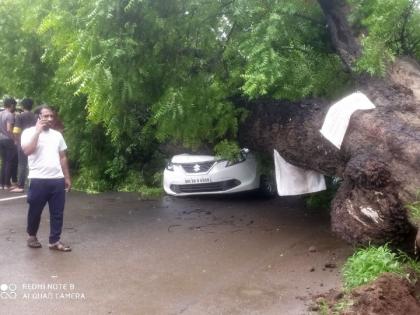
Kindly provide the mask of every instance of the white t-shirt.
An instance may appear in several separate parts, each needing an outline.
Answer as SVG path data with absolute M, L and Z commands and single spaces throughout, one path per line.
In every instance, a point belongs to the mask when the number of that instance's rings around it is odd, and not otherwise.
M 51 179 L 64 177 L 61 166 L 59 153 L 67 149 L 67 146 L 63 137 L 60 132 L 52 129 L 40 132 L 36 149 L 32 154 L 28 156 L 28 161 L 29 173 L 28 178 L 46 178 Z M 21 137 L 21 145 L 28 145 L 33 138 L 36 131 L 35 127 L 31 127 L 24 130 Z

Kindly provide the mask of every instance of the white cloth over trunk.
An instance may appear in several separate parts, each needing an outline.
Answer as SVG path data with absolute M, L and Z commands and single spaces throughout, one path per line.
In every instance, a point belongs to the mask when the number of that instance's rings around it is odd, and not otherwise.
M 278 195 L 280 196 L 297 195 L 311 193 L 321 191 L 326 189 L 325 179 L 323 175 L 311 170 L 306 170 L 295 166 L 285 161 L 275 149 L 274 151 L 274 156 L 276 180 Z
M 339 149 L 341 148 L 341 145 L 347 129 L 351 115 L 357 110 L 366 110 L 375 108 L 375 106 L 367 97 L 367 96 L 360 92 L 355 92 L 337 102 L 330 107 L 325 118 L 323 125 L 320 131 L 323 136 Z

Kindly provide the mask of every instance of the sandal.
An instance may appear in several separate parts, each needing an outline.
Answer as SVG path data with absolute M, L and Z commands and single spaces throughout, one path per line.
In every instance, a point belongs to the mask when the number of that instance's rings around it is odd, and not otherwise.
M 23 193 L 24 191 L 24 189 L 22 188 L 16 187 L 12 189 L 11 188 L 10 192 L 17 193 Z
M 52 250 L 60 251 L 65 252 L 70 252 L 72 250 L 70 246 L 64 244 L 59 241 L 53 244 L 49 244 L 49 249 Z
M 27 246 L 31 248 L 41 248 L 42 246 L 41 244 L 35 236 L 32 236 L 28 238 L 27 242 Z

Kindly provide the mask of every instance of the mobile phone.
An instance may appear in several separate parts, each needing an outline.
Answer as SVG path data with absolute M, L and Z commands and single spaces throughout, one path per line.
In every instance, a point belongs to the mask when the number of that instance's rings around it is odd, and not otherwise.
M 45 121 L 47 121 L 40 116 L 42 115 L 39 115 L 38 118 L 38 120 Z M 47 130 L 48 128 L 49 127 L 45 125 L 41 127 L 44 129 L 42 130 Z

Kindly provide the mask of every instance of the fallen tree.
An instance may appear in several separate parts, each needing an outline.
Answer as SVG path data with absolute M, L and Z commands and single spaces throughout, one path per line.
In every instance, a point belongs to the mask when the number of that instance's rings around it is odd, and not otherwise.
M 24 0 L 0 1 L 0 11 L 4 16 L 0 38 L 1 72 L 9 74 L 0 79 L 0 92 L 17 96 L 26 95 L 57 105 L 65 123 L 72 161 L 79 173 L 80 188 L 105 190 L 118 187 L 126 182 L 136 187 L 145 183 L 156 184 L 161 166 L 153 166 L 162 158 L 157 149 L 159 142 L 171 141 L 196 148 L 205 143 L 211 147 L 226 140 L 234 142 L 243 112 L 233 106 L 231 100 L 239 95 L 242 99 L 268 97 L 271 101 L 240 101 L 239 106 L 248 106 L 252 114 L 239 133 L 242 142 L 252 147 L 270 152 L 275 148 L 292 164 L 343 178 L 343 183 L 332 205 L 332 228 L 351 242 L 383 242 L 393 239 L 412 239 L 415 229 L 409 222 L 403 205 L 414 200 L 419 181 L 416 175 L 419 167 L 418 77 L 418 66 L 407 60 L 399 60 L 384 79 L 378 79 L 355 71 L 364 56 L 358 39 L 371 39 L 367 47 L 376 54 L 363 64 L 366 71 L 385 68 L 380 56 L 420 55 L 420 11 L 417 0 L 347 0 L 354 13 L 352 23 L 348 23 L 349 10 L 344 0 L 242 1 L 145 1 L 57 1 L 52 7 L 50 1 L 38 0 L 29 8 Z M 348 75 L 352 76 L 353 90 L 362 90 L 375 104 L 377 109 L 354 114 L 340 151 L 319 134 L 328 106 L 336 100 L 272 101 L 276 99 L 296 100 L 314 95 L 326 97 L 347 85 Z M 372 23 L 363 24 L 365 17 Z
M 363 92 L 375 105 L 377 109 L 366 111 L 358 111 L 353 114 L 340 151 L 319 133 L 330 103 L 324 100 L 309 100 L 298 102 L 283 102 L 268 100 L 259 100 L 251 102 L 242 101 L 241 105 L 247 107 L 252 113 L 240 130 L 240 141 L 244 145 L 271 153 L 275 148 L 291 164 L 307 169 L 315 170 L 325 175 L 341 177 L 343 181 L 332 203 L 331 210 L 332 229 L 347 241 L 354 243 L 379 243 L 390 242 L 413 246 L 417 229 L 410 221 L 405 205 L 415 200 L 417 192 L 420 188 L 420 106 L 420 66 L 411 58 L 403 58 L 390 65 L 385 78 L 379 78 L 354 73 L 354 89 Z M 357 39 L 347 23 L 345 2 L 340 0 L 330 1 L 318 0 L 327 20 L 332 43 L 348 71 L 353 71 L 354 62 L 359 58 L 361 50 Z

